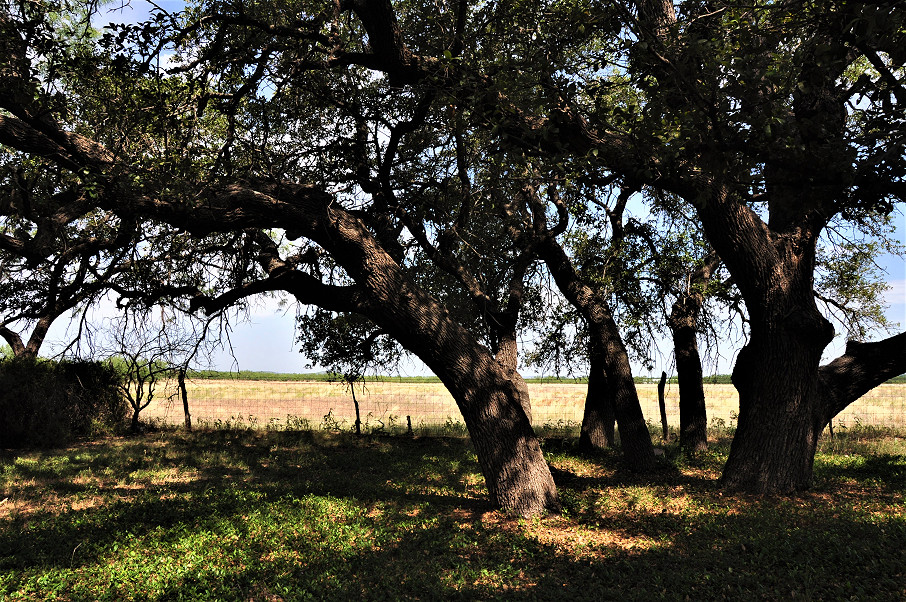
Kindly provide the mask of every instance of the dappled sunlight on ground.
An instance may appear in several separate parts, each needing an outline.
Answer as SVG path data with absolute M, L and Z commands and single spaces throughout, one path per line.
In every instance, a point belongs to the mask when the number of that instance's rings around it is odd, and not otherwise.
M 727 451 L 724 444 L 689 460 L 670 448 L 661 468 L 643 476 L 623 470 L 617 452 L 581 455 L 570 440 L 552 440 L 543 445 L 563 502 L 563 514 L 533 519 L 512 519 L 491 507 L 469 441 L 454 438 L 356 437 L 347 434 L 217 431 L 197 433 L 167 432 L 74 446 L 63 450 L 3 453 L 0 469 L 0 597 L 95 599 L 127 599 L 139 590 L 152 599 L 175 598 L 247 600 L 410 598 L 612 599 L 675 598 L 678 591 L 695 599 L 789 597 L 900 599 L 906 598 L 906 509 L 903 456 L 823 455 L 816 462 L 816 488 L 795 496 L 766 498 L 724 494 L 715 484 Z

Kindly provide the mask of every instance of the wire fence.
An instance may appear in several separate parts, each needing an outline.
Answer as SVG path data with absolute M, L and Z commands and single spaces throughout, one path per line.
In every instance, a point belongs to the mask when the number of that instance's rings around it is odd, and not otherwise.
M 241 422 L 250 426 L 277 428 L 320 428 L 337 430 L 353 428 L 356 418 L 354 397 L 358 403 L 360 420 L 367 430 L 395 432 L 410 430 L 423 432 L 441 428 L 451 431 L 464 430 L 459 410 L 447 390 L 439 383 L 374 382 L 356 385 L 354 389 L 343 383 L 284 381 L 217 380 L 195 380 L 187 383 L 189 408 L 194 424 L 214 426 Z M 834 419 L 834 426 L 844 428 L 863 425 L 906 429 L 906 384 L 885 384 L 876 388 L 850 406 Z M 581 423 L 586 393 L 586 384 L 529 383 L 533 422 L 534 427 L 572 427 Z M 705 390 L 709 421 L 716 426 L 735 426 L 738 409 L 738 398 L 735 388 L 728 384 L 706 384 Z M 184 422 L 183 406 L 173 383 L 165 383 L 158 391 L 152 403 L 142 414 L 143 418 L 176 424 Z M 649 423 L 661 424 L 656 384 L 638 384 L 637 388 L 643 412 Z M 675 428 L 679 426 L 678 385 L 669 383 L 664 395 L 668 424 Z

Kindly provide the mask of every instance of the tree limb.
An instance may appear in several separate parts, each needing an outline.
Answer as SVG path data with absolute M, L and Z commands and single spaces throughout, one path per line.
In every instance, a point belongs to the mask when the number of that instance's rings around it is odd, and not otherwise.
M 860 342 L 852 340 L 847 343 L 846 353 L 819 369 L 819 378 L 825 392 L 827 416 L 828 420 L 873 388 L 896 376 L 906 373 L 906 331 L 877 342 Z

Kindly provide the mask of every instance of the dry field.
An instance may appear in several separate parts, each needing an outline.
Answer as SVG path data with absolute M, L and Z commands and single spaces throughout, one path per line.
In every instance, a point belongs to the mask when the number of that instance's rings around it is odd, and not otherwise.
M 188 384 L 189 407 L 195 422 L 232 421 L 239 417 L 265 427 L 268 423 L 278 426 L 286 425 L 287 419 L 306 420 L 311 427 L 327 426 L 334 421 L 351 426 L 355 418 L 351 391 L 347 385 L 339 383 L 283 381 L 197 380 Z M 363 422 L 387 428 L 405 428 L 408 415 L 414 428 L 434 426 L 462 420 L 450 395 L 440 383 L 402 383 L 382 382 L 356 386 L 355 395 L 359 403 Z M 851 406 L 835 419 L 834 426 L 845 427 L 864 425 L 906 427 L 906 384 L 889 384 L 878 387 Z M 581 423 L 586 388 L 584 384 L 545 384 L 529 384 L 535 425 L 567 425 Z M 739 402 L 733 385 L 705 385 L 709 419 L 714 424 L 734 425 Z M 183 422 L 183 409 L 178 398 L 159 391 L 152 405 L 143 412 L 144 417 L 172 423 Z M 637 386 L 644 415 L 649 422 L 660 424 L 656 384 L 641 384 Z M 678 386 L 669 383 L 666 393 L 667 418 L 671 425 L 678 426 Z

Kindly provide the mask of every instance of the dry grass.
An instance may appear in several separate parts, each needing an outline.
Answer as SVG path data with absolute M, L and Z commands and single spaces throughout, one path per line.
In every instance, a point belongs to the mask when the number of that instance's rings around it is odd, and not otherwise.
M 289 381 L 198 380 L 190 383 L 188 391 L 193 419 L 210 423 L 253 417 L 253 423 L 262 428 L 269 423 L 283 426 L 289 416 L 309 422 L 310 428 L 322 425 L 327 414 L 340 425 L 351 426 L 356 417 L 349 387 L 340 383 Z M 374 427 L 397 431 L 406 428 L 406 416 L 410 417 L 414 428 L 460 421 L 460 414 L 451 396 L 440 383 L 402 383 L 382 382 L 356 386 L 356 397 L 359 402 L 362 420 Z M 835 421 L 835 426 L 848 427 L 867 425 L 906 428 L 906 384 L 888 384 L 878 387 L 845 410 Z M 535 425 L 576 425 L 581 422 L 586 390 L 585 384 L 529 384 Z M 707 384 L 705 388 L 709 418 L 716 426 L 734 426 L 738 409 L 738 396 L 733 385 Z M 181 402 L 175 396 L 159 395 L 143 416 L 179 424 L 183 419 Z M 644 415 L 652 423 L 660 423 L 656 384 L 639 384 L 637 388 Z M 669 384 L 666 391 L 667 422 L 675 428 L 679 423 L 677 384 Z

